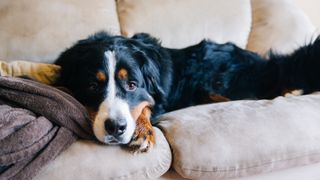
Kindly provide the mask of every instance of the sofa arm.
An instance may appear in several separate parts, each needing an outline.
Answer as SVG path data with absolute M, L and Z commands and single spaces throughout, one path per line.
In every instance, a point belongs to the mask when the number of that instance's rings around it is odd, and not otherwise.
M 156 144 L 152 150 L 148 153 L 134 154 L 117 146 L 100 145 L 95 142 L 87 141 L 78 141 L 72 145 L 62 153 L 54 160 L 46 165 L 34 179 L 39 180 L 76 179 L 100 180 L 101 179 L 155 179 L 161 176 L 170 168 L 171 162 L 171 152 L 167 142 L 160 130 L 156 128 L 155 130 L 156 134 Z
M 173 155 L 173 167 L 180 175 L 186 178 L 199 179 L 220 179 L 235 178 L 284 169 L 313 163 L 320 162 L 320 93 L 311 95 L 286 97 L 279 97 L 273 100 L 247 101 L 237 101 L 192 107 L 185 109 L 169 113 L 162 116 L 159 125 L 163 131 L 172 149 Z

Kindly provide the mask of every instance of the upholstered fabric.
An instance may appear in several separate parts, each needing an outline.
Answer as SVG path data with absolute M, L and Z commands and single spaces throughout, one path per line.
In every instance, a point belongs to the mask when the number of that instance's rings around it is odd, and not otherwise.
M 173 154 L 173 166 L 178 173 L 184 177 L 189 178 L 209 179 L 232 178 L 251 175 L 319 162 L 320 162 L 320 92 L 318 94 L 284 98 L 280 97 L 273 100 L 247 101 L 239 101 L 199 106 L 173 112 L 162 116 L 159 124 L 171 146 Z
M 122 34 L 129 36 L 137 32 L 147 32 L 161 39 L 165 46 L 178 48 L 196 43 L 202 39 L 207 38 L 220 42 L 232 41 L 241 47 L 246 47 L 250 32 L 249 49 L 264 54 L 271 48 L 279 52 L 289 52 L 299 45 L 308 42 L 314 30 L 308 19 L 288 0 L 239 0 L 208 0 L 204 1 L 190 0 L 117 0 L 117 10 L 115 4 L 115 0 L 57 0 L 53 1 L 33 0 L 0 0 L 0 59 L 14 60 L 19 59 L 43 62 L 52 62 L 60 52 L 77 40 L 99 30 L 105 30 L 110 31 L 114 34 L 119 34 L 120 30 L 116 10 L 118 11 Z M 301 97 L 280 98 L 274 101 L 244 101 L 196 107 L 172 113 L 164 116 L 161 125 L 172 146 L 174 154 L 174 168 L 185 177 L 204 178 L 211 179 L 215 177 L 234 177 L 276 170 L 309 163 L 317 159 L 309 154 L 312 149 L 317 149 L 319 145 L 319 137 L 312 123 L 316 124 L 319 97 L 314 95 Z M 154 150 L 146 154 L 133 155 L 116 147 L 98 145 L 94 142 L 80 141 L 73 145 L 54 161 L 46 166 L 35 179 L 109 179 L 113 178 L 124 179 L 153 179 L 161 175 L 169 168 L 171 160 L 170 149 L 161 132 L 157 129 L 157 144 Z M 287 159 L 293 151 L 300 153 L 305 150 L 306 156 L 291 160 Z M 251 2 L 253 6 L 253 15 L 254 21 L 251 29 Z M 210 142 L 203 139 L 208 136 L 212 136 Z M 266 179 L 279 179 L 277 175 Z M 307 180 L 307 176 L 296 176 Z M 171 175 L 168 179 L 178 177 Z M 271 162 L 267 163 L 263 167 L 263 162 Z
M 213 40 L 220 43 L 231 41 L 244 48 L 246 46 L 251 24 L 251 13 L 250 0 L 219 0 L 209 1 L 187 0 L 133 0 L 118 0 L 117 5 L 122 35 L 131 36 L 135 33 L 140 32 L 146 32 L 151 34 L 156 37 L 160 38 L 164 46 L 175 48 L 180 48 L 197 43 L 203 39 L 206 38 Z
M 59 66 L 52 64 L 36 63 L 25 61 L 14 61 L 10 62 L 2 61 L 0 59 L 0 76 L 10 76 L 14 77 L 19 76 L 26 76 L 31 78 L 39 82 L 46 84 L 52 84 L 55 82 L 59 75 L 60 71 L 60 66 Z
M 135 154 L 131 153 L 117 146 L 97 145 L 97 142 L 79 141 L 75 143 L 64 152 L 60 156 L 43 168 L 43 169 L 35 179 L 40 180 L 44 179 L 48 180 L 67 179 L 82 179 L 84 180 L 103 179 L 154 179 L 165 173 L 170 168 L 171 162 L 171 153 L 170 148 L 166 140 L 160 130 L 156 128 L 156 145 L 149 153 Z
M 316 36 L 316 32 L 314 27 L 308 18 L 299 7 L 298 7 L 290 0 L 252 0 L 253 18 L 252 31 L 251 31 L 248 44 L 247 49 L 257 52 L 260 54 L 267 54 L 271 49 L 278 53 L 290 53 L 295 49 L 301 46 L 311 42 Z
M 315 163 L 317 164 L 313 164 L 306 166 L 301 166 L 284 170 L 280 171 L 274 171 L 276 172 L 258 174 L 253 176 L 237 178 L 231 180 L 319 180 L 320 176 L 320 170 L 319 172 L 320 167 L 320 163 Z
M 320 1 L 318 0 L 293 0 L 294 3 L 299 6 L 308 17 L 315 26 L 318 33 L 320 33 L 320 10 L 319 12 L 320 5 Z
M 36 0 L 0 0 L 0 59 L 13 60 L 19 59 L 43 62 L 52 62 L 58 55 L 62 51 L 67 47 L 71 46 L 74 42 L 95 32 L 101 30 L 107 30 L 115 34 L 119 34 L 119 25 L 116 11 L 115 0 L 56 0 L 52 1 Z

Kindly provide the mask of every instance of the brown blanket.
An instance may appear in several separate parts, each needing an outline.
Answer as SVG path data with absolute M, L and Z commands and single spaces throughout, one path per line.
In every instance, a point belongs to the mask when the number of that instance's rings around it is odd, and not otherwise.
M 52 87 L 29 80 L 17 78 L 0 77 L 0 179 L 30 179 L 36 175 L 45 164 L 56 157 L 60 153 L 74 142 L 78 137 L 88 139 L 92 139 L 92 133 L 88 116 L 85 108 L 72 97 Z

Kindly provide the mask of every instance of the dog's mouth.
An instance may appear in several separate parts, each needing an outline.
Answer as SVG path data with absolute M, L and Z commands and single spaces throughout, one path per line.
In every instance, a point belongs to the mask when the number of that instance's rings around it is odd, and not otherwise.
M 112 145 L 116 145 L 123 144 L 120 140 L 111 135 L 107 135 L 106 137 L 105 135 L 104 142 L 105 144 Z

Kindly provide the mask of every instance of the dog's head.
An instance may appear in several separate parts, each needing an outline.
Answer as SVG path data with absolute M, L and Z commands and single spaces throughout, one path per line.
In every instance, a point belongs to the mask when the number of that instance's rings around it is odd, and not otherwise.
M 61 54 L 55 63 L 62 67 L 60 76 L 57 85 L 66 87 L 74 96 L 78 100 L 87 107 L 90 111 L 94 133 L 97 139 L 102 142 L 108 144 L 127 144 L 131 139 L 135 129 L 135 122 L 144 107 L 153 105 L 158 100 L 166 97 L 165 88 L 165 80 L 162 78 L 164 71 L 161 67 L 167 63 L 166 53 L 162 48 L 157 40 L 146 34 L 137 34 L 130 38 L 119 36 L 112 36 L 104 32 L 100 32 L 84 40 L 81 40 L 73 46 Z

